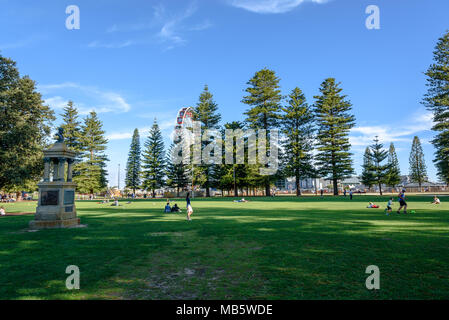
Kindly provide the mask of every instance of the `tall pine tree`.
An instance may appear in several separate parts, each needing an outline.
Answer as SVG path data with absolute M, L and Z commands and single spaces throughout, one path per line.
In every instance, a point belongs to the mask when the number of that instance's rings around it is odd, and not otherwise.
M 63 123 L 61 126 L 64 130 L 65 143 L 69 149 L 76 151 L 80 151 L 81 149 L 80 141 L 81 129 L 81 123 L 78 119 L 78 110 L 74 106 L 72 101 L 69 101 L 67 105 L 63 109 L 62 120 L 63 118 Z
M 346 98 L 346 96 L 341 94 L 342 90 L 334 78 L 328 78 L 322 84 L 320 89 L 321 95 L 315 96 L 316 101 L 315 106 L 315 116 L 318 128 L 317 139 L 317 148 L 316 163 L 319 173 L 333 182 L 333 189 L 334 195 L 338 195 L 338 181 L 352 175 L 354 171 L 352 165 L 351 153 L 349 151 L 351 146 L 349 140 L 349 131 L 354 126 L 355 118 L 351 113 L 352 105 Z
M 105 137 L 105 132 L 102 127 L 102 123 L 99 119 L 95 111 L 91 111 L 88 116 L 85 117 L 84 122 L 81 128 L 81 136 L 80 141 L 83 161 L 78 164 L 79 175 L 73 177 L 73 181 L 77 183 L 77 187 L 80 192 L 93 194 L 104 190 L 107 186 L 107 181 L 106 162 L 108 159 L 104 153 L 107 147 L 107 140 Z
M 166 172 L 167 180 L 166 182 L 169 187 L 176 189 L 176 194 L 178 198 L 181 190 L 187 187 L 189 182 L 188 171 L 187 165 L 182 162 L 176 164 L 175 161 L 176 155 L 172 154 L 175 152 L 174 144 L 172 144 L 169 149 L 168 155 L 166 161 Z
M 132 140 L 130 147 L 126 169 L 125 183 L 126 187 L 132 189 L 135 195 L 136 189 L 140 187 L 141 167 L 141 157 L 140 138 L 138 129 L 136 128 L 133 133 Z
M 409 159 L 410 171 L 410 175 L 411 181 L 418 183 L 420 189 L 423 182 L 427 182 L 427 170 L 422 147 L 419 139 L 416 135 L 413 140 L 411 151 Z
M 53 111 L 45 105 L 40 95 L 36 90 L 35 82 L 28 77 L 21 77 L 14 61 L 0 55 L 0 190 L 7 189 L 15 192 L 27 185 L 40 179 L 43 171 L 43 149 L 48 143 L 47 138 L 50 134 L 51 124 L 54 119 Z
M 159 127 L 155 118 L 152 128 L 150 130 L 149 135 L 144 145 L 142 164 L 143 172 L 142 170 L 143 186 L 145 190 L 151 190 L 153 198 L 155 197 L 155 191 L 164 185 L 165 169 L 164 170 L 165 162 L 165 155 L 163 138 Z
M 398 184 L 400 183 L 401 179 L 400 174 L 401 176 L 398 158 L 395 149 L 393 142 L 392 144 L 391 142 L 390 147 L 388 153 L 388 159 L 389 169 L 387 174 L 386 183 L 388 185 L 392 187 L 393 188 Z
M 439 177 L 449 185 L 449 30 L 445 35 L 439 40 L 434 51 L 434 62 L 426 72 L 428 91 L 425 97 L 424 102 L 428 109 L 433 112 L 433 117 L 434 125 L 432 129 L 438 133 L 432 142 L 436 150 L 434 161 L 436 165 Z
M 294 176 L 296 180 L 296 190 L 297 196 L 301 196 L 300 184 L 300 180 L 304 178 L 308 178 L 313 176 L 313 157 L 312 153 L 313 149 L 314 118 L 312 110 L 307 103 L 304 95 L 299 88 L 295 88 L 289 96 L 288 105 L 282 108 L 282 132 L 285 137 L 284 145 L 285 163 L 285 174 L 289 176 Z
M 221 116 L 218 112 L 218 107 L 216 103 L 213 99 L 213 96 L 209 89 L 207 85 L 205 85 L 203 92 L 200 94 L 199 101 L 194 109 L 194 120 L 201 122 L 201 131 L 203 135 L 206 130 L 217 129 L 220 127 L 218 125 L 221 119 Z M 196 168 L 196 169 L 201 171 L 204 177 L 202 186 L 206 189 L 206 197 L 210 197 L 210 193 L 211 181 L 213 173 L 213 165 L 208 163 L 204 163 Z M 214 143 L 214 141 L 209 140 L 202 142 L 204 148 L 210 143 Z
M 363 159 L 361 182 L 370 189 L 375 183 L 374 175 L 373 170 L 373 164 L 372 155 L 370 147 L 367 147 L 364 154 Z
M 372 170 L 373 175 L 374 179 L 378 186 L 380 195 L 383 195 L 382 188 L 382 184 L 386 183 L 390 166 L 388 163 L 384 163 L 388 156 L 388 151 L 384 150 L 382 142 L 380 143 L 377 135 L 374 140 L 374 144 L 371 147 L 371 156 L 373 165 Z
M 61 126 L 64 130 L 65 142 L 68 148 L 78 153 L 75 159 L 75 163 L 73 164 L 72 173 L 73 177 L 80 175 L 79 170 L 80 164 L 79 164 L 82 160 L 81 155 L 82 157 L 81 134 L 81 123 L 78 119 L 78 110 L 74 106 L 72 101 L 69 101 L 67 105 L 63 109 L 62 120 L 63 118 L 63 123 Z
M 252 107 L 244 113 L 247 116 L 246 121 L 249 127 L 256 130 L 263 129 L 267 130 L 267 144 L 269 144 L 269 134 L 268 130 L 278 128 L 280 115 L 281 105 L 280 104 L 282 97 L 279 85 L 280 80 L 276 75 L 274 71 L 265 68 L 257 72 L 248 82 L 245 91 L 249 94 L 243 98 L 242 102 Z M 270 196 L 270 185 L 276 177 L 272 176 L 264 176 L 263 181 L 266 196 Z

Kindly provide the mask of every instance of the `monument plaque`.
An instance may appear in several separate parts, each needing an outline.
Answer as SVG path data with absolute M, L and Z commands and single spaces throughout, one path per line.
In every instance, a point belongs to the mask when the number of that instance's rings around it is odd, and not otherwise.
M 41 194 L 41 206 L 58 205 L 59 194 L 59 190 L 54 190 L 52 191 L 42 191 Z
M 74 190 L 65 190 L 64 193 L 64 205 L 70 205 L 74 204 L 75 193 Z

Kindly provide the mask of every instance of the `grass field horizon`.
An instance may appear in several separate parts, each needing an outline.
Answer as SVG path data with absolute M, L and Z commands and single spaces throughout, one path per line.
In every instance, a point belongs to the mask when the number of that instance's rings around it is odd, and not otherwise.
M 357 195 L 351 202 L 348 197 L 299 197 L 249 198 L 249 203 L 233 203 L 233 198 L 193 199 L 194 214 L 191 222 L 186 221 L 185 214 L 163 214 L 164 199 L 137 200 L 128 205 L 124 200 L 118 208 L 92 201 L 80 201 L 76 203 L 79 217 L 86 228 L 42 230 L 28 233 L 27 226 L 33 215 L 0 217 L 0 267 L 2 271 L 0 290 L 0 299 L 449 299 L 449 257 L 443 253 L 449 250 L 449 205 L 442 196 L 442 204 L 438 206 L 430 205 L 430 196 L 408 196 L 409 211 L 414 210 L 415 214 L 385 216 L 384 211 L 387 200 L 390 196 Z M 78 265 L 81 272 L 81 290 L 68 291 L 65 286 L 67 265 Z M 365 268 L 370 265 L 377 265 L 380 269 L 380 290 L 367 290 Z M 7 212 L 34 212 L 36 202 L 5 204 Z M 381 209 L 366 209 L 369 200 L 381 205 Z M 177 198 L 176 202 L 184 210 L 185 201 Z M 399 207 L 395 200 L 393 210 Z

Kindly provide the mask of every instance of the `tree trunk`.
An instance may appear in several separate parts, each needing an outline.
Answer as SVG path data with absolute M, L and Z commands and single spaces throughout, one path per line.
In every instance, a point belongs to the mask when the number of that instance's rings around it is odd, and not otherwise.
M 238 189 L 236 184 L 234 184 L 234 196 L 237 197 L 238 197 Z
M 296 196 L 299 196 L 297 197 L 301 196 L 300 181 L 298 174 L 295 178 L 296 182 L 295 180 L 296 188 Z
M 333 190 L 334 196 L 338 196 L 339 192 L 338 194 L 338 181 L 337 179 L 333 179 Z
M 379 186 L 379 190 L 381 197 L 383 195 L 382 190 L 381 184 L 380 180 L 378 184 Z
M 268 180 L 265 185 L 265 190 L 267 198 L 268 197 L 271 195 L 270 184 Z

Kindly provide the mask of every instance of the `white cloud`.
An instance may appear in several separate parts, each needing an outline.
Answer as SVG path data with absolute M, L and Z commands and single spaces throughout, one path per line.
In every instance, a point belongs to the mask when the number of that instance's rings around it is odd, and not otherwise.
M 159 112 L 154 112 L 151 118 L 151 125 L 155 117 L 160 129 L 164 137 L 170 137 L 176 123 L 176 118 L 177 112 L 167 112 L 163 113 Z M 113 132 L 107 134 L 107 140 L 120 140 L 131 139 L 134 131 L 134 129 L 127 129 L 124 130 Z M 152 126 L 148 126 L 146 127 L 138 128 L 141 139 L 146 139 Z M 147 119 L 151 117 L 140 116 Z
M 391 124 L 375 126 L 361 126 L 353 128 L 351 131 L 350 141 L 352 146 L 368 146 L 372 144 L 375 136 L 378 136 L 380 141 L 384 143 L 397 142 L 407 142 L 412 140 L 412 135 L 415 135 L 420 132 L 431 130 L 433 123 L 433 114 L 423 110 L 419 110 L 408 119 L 403 119 L 400 125 Z
M 113 42 L 109 43 L 107 42 L 93 41 L 88 44 L 88 47 L 91 48 L 106 48 L 110 49 L 123 48 L 131 46 L 136 44 L 139 42 L 132 40 L 125 40 L 127 41 L 117 42 Z
M 275 14 L 284 13 L 292 10 L 297 7 L 306 2 L 311 2 L 321 4 L 328 2 L 327 0 L 230 0 L 230 4 L 235 7 L 244 9 L 252 12 L 264 14 Z
M 127 112 L 132 108 L 123 97 L 118 93 L 110 91 L 104 91 L 95 87 L 83 86 L 75 83 L 67 82 L 59 84 L 39 85 L 38 89 L 44 96 L 45 103 L 54 109 L 61 109 L 66 106 L 69 100 L 72 100 L 78 109 L 80 114 L 86 114 L 93 110 L 99 113 L 106 113 L 110 112 L 117 113 L 122 113 Z
M 154 7 L 153 18 L 149 21 L 145 21 L 140 23 L 124 24 L 115 24 L 106 29 L 106 33 L 110 34 L 115 33 L 114 41 L 101 41 L 97 40 L 89 43 L 87 47 L 94 48 L 102 48 L 115 49 L 124 48 L 135 45 L 142 45 L 154 43 L 159 43 L 164 45 L 166 50 L 179 46 L 184 45 L 188 42 L 185 37 L 188 32 L 197 32 L 205 30 L 211 27 L 212 23 L 208 20 L 201 22 L 196 21 L 194 25 L 186 20 L 190 19 L 197 11 L 197 2 L 193 1 L 182 11 L 175 13 L 168 12 L 162 3 Z M 133 39 L 121 40 L 117 40 L 117 33 L 121 33 L 125 34 L 130 32 L 138 34 Z
M 164 7 L 160 7 L 157 9 L 155 14 L 163 23 L 162 27 L 157 35 L 162 41 L 167 42 L 172 44 L 167 48 L 169 49 L 172 47 L 184 44 L 186 40 L 182 38 L 180 33 L 181 25 L 183 21 L 189 18 L 197 11 L 197 7 L 196 2 L 191 2 L 189 6 L 182 12 L 178 14 L 170 16 L 166 15 Z

